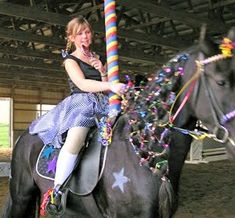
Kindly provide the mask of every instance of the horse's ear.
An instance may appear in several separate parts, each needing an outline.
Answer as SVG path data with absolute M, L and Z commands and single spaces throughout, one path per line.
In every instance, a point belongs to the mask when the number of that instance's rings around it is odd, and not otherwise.
M 230 40 L 235 41 L 235 27 L 232 27 L 229 31 L 227 36 Z
M 207 35 L 206 26 L 204 23 L 201 28 L 199 41 L 198 50 L 201 52 L 207 57 L 214 55 L 218 53 L 218 51 L 217 47 L 218 47 L 211 38 Z
M 235 27 L 230 27 L 232 28 L 228 31 L 227 38 L 231 40 L 232 42 L 231 41 L 232 45 L 232 51 L 231 51 L 234 56 L 235 54 Z M 232 65 L 235 67 L 235 64 Z

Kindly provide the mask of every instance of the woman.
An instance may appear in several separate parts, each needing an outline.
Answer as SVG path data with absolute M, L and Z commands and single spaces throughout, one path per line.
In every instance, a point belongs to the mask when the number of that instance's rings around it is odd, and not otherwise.
M 71 95 L 66 98 L 52 110 L 32 123 L 30 127 L 30 134 L 37 134 L 45 144 L 51 144 L 55 147 L 61 147 L 62 143 L 62 134 L 67 132 L 67 137 L 58 157 L 53 192 L 57 200 L 53 204 L 58 209 L 60 201 L 59 189 L 71 173 L 74 167 L 79 152 L 84 144 L 84 142 L 90 127 L 95 126 L 95 117 L 100 116 L 107 115 L 108 111 L 108 97 L 102 92 L 111 91 L 119 95 L 121 95 L 125 87 L 125 85 L 121 83 L 114 84 L 110 82 L 107 82 L 107 75 L 105 62 L 100 56 L 91 51 L 90 47 L 92 42 L 92 32 L 91 27 L 87 20 L 82 17 L 71 19 L 67 26 L 67 43 L 66 50 L 63 55 L 65 68 L 68 75 L 69 84 L 71 89 Z

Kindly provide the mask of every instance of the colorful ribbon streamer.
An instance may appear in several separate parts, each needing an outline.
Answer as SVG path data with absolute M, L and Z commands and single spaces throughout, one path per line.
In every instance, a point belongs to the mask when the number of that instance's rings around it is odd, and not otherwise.
M 104 0 L 104 11 L 105 17 L 106 45 L 107 61 L 108 77 L 108 81 L 113 83 L 117 83 L 119 82 L 119 78 L 118 51 L 117 30 L 117 23 L 116 25 L 117 18 L 115 8 L 115 0 Z M 121 108 L 121 102 L 120 97 L 116 94 L 112 92 L 110 92 L 109 97 L 109 116 L 113 117 L 114 116 L 115 116 L 120 112 Z

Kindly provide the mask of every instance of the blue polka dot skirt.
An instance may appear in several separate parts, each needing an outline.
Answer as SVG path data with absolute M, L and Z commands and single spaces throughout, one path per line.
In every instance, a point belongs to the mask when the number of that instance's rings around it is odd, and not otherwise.
M 29 128 L 29 133 L 33 135 L 37 133 L 45 145 L 52 144 L 56 148 L 60 148 L 62 144 L 62 134 L 72 127 L 91 127 L 96 125 L 96 117 L 104 116 L 108 114 L 108 96 L 101 93 L 76 93 L 66 98 L 61 102 L 54 108 L 42 116 L 32 122 Z

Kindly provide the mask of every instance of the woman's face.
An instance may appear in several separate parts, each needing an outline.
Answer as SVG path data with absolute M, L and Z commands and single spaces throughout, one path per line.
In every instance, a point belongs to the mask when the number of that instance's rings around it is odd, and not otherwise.
M 71 37 L 71 41 L 74 42 L 75 46 L 78 47 L 89 48 L 90 44 L 91 46 L 92 40 L 92 33 L 89 27 L 85 26 L 79 30 L 78 31 L 75 35 Z

